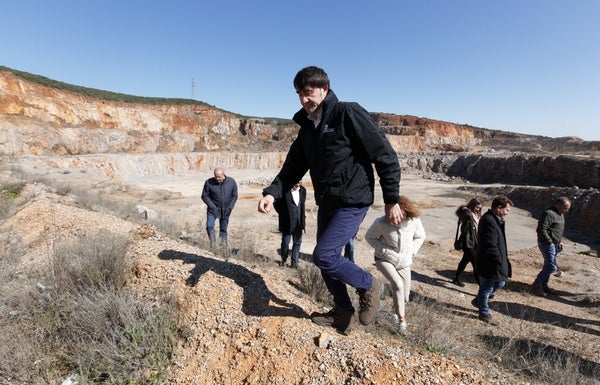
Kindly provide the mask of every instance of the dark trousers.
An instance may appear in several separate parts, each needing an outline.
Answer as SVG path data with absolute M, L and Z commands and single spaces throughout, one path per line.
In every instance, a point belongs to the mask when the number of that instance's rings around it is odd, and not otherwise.
M 473 268 L 473 273 L 476 281 L 479 285 L 479 279 L 475 271 L 475 263 L 476 249 L 470 248 L 464 248 L 463 251 L 463 256 L 459 263 L 456 271 L 455 278 L 460 281 L 460 276 L 464 271 L 469 262 Z
M 329 291 L 332 295 L 336 306 L 348 309 L 353 307 L 347 289 L 346 284 L 358 289 L 371 289 L 372 283 L 372 275 L 364 270 L 341 254 L 344 247 L 357 232 L 368 210 L 368 206 L 360 208 L 341 208 L 333 210 L 326 210 L 319 207 L 317 223 L 317 243 L 313 252 L 313 262 L 321 271 L 322 276 Z
M 299 226 L 290 234 L 282 234 L 282 238 L 280 252 L 281 253 L 282 263 L 285 263 L 287 259 L 289 251 L 289 245 L 291 239 L 293 242 L 291 253 L 291 265 L 295 267 L 298 263 L 299 255 L 302 241 L 303 229 Z

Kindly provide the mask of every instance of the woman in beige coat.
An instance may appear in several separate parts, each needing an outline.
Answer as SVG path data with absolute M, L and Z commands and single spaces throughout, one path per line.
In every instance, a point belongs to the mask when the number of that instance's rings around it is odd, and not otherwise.
M 417 253 L 425 240 L 426 234 L 422 223 L 419 217 L 420 213 L 413 203 L 406 196 L 400 196 L 399 201 L 404 217 L 403 221 L 397 225 L 391 225 L 387 223 L 385 216 L 377 218 L 368 230 L 365 236 L 366 241 L 375 249 L 375 260 L 377 268 L 391 283 L 394 306 L 395 318 L 401 333 L 405 333 L 407 326 L 405 314 L 405 304 L 408 303 L 411 285 L 411 266 L 413 262 L 413 258 Z

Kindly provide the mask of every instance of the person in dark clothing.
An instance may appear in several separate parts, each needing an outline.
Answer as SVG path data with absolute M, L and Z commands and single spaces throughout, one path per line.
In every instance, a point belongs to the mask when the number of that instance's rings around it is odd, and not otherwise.
M 544 261 L 543 266 L 532 285 L 534 291 L 537 295 L 545 297 L 548 294 L 557 294 L 556 291 L 548 287 L 550 276 L 557 268 L 556 257 L 563 247 L 562 241 L 562 237 L 564 230 L 564 215 L 570 210 L 571 204 L 570 199 L 564 196 L 558 198 L 551 207 L 545 210 L 542 214 L 538 222 L 536 231 L 537 233 L 538 246 L 542 254 Z
M 282 234 L 281 248 L 280 249 L 281 261 L 280 265 L 284 267 L 289 253 L 289 244 L 291 238 L 293 242 L 291 253 L 291 262 L 290 267 L 297 268 L 299 260 L 299 256 L 303 232 L 305 228 L 305 212 L 306 190 L 299 181 L 281 198 L 274 203 L 274 207 L 279 215 L 279 230 Z
M 474 198 L 468 202 L 466 206 L 462 205 L 456 210 L 456 214 L 459 218 L 460 224 L 460 237 L 463 241 L 463 255 L 457 267 L 454 278 L 451 282 L 463 288 L 465 285 L 461 280 L 461 275 L 464 271 L 468 263 L 471 263 L 474 270 L 475 262 L 475 256 L 477 245 L 477 226 L 481 217 L 482 205 L 481 200 Z M 479 285 L 479 279 L 475 273 L 475 280 Z
M 279 198 L 309 171 L 314 189 L 316 203 L 319 207 L 317 217 L 317 242 L 312 254 L 314 264 L 321 270 L 321 274 L 334 301 L 334 308 L 326 313 L 312 313 L 311 320 L 319 325 L 335 327 L 343 333 L 349 332 L 355 310 L 348 294 L 347 285 L 354 287 L 359 295 L 359 321 L 366 325 L 372 323 L 378 314 L 384 286 L 383 282 L 342 255 L 342 249 L 356 233 L 374 199 L 374 178 L 373 163 L 378 174 L 385 206 L 386 217 L 390 224 L 399 224 L 403 217 L 398 201 L 399 197 L 400 168 L 397 155 L 382 131 L 367 112 L 357 103 L 339 101 L 331 89 L 328 76 L 321 68 L 311 66 L 298 71 L 293 83 L 303 108 L 296 113 L 293 119 L 300 127 L 297 137 L 292 144 L 282 168 L 271 184 L 263 190 L 263 196 L 258 205 L 258 212 L 269 213 L 274 201 Z
M 202 197 L 203 202 L 207 205 L 207 212 L 206 229 L 210 242 L 211 247 L 216 247 L 216 238 L 214 230 L 216 220 L 219 219 L 219 246 L 223 247 L 227 247 L 227 231 L 230 215 L 236 203 L 238 196 L 237 184 L 233 178 L 226 176 L 223 168 L 217 167 L 214 171 L 214 177 L 206 180 L 203 188 Z
M 505 196 L 499 196 L 493 199 L 491 207 L 482 217 L 479 222 L 478 231 L 478 245 L 476 255 L 476 262 L 475 267 L 476 273 L 479 277 L 479 288 L 477 296 L 471 304 L 479 308 L 479 319 L 486 323 L 496 326 L 499 323 L 491 317 L 488 302 L 491 297 L 506 284 L 507 280 L 511 277 L 512 273 L 511 265 L 508 257 L 505 228 L 505 219 L 509 214 L 513 204 L 511 200 Z

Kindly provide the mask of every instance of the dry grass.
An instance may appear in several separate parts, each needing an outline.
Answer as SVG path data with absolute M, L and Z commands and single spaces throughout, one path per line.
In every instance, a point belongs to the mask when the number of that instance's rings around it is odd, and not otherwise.
M 485 336 L 481 336 L 482 343 L 487 352 L 495 355 L 494 359 L 500 363 L 512 372 L 524 375 L 546 385 L 590 385 L 599 383 L 600 373 L 596 364 L 586 360 L 577 355 L 546 344 L 531 340 L 525 336 L 518 333 L 510 338 L 501 337 L 490 334 Z
M 399 338 L 413 346 L 425 349 L 434 353 L 449 354 L 470 359 L 488 360 L 504 366 L 508 372 L 528 377 L 533 384 L 556 385 L 590 385 L 599 383 L 600 373 L 597 364 L 583 359 L 578 355 L 540 342 L 530 340 L 524 328 L 515 330 L 510 338 L 500 337 L 491 329 L 481 334 L 474 333 L 470 316 L 452 308 L 446 303 L 414 293 L 411 297 L 408 333 L 402 334 L 394 323 L 391 310 L 382 310 L 376 322 L 366 327 L 366 330 L 384 339 Z M 312 296 L 317 302 L 330 302 L 331 298 L 324 284 L 319 271 L 314 266 L 305 264 L 298 272 L 301 290 Z M 391 298 L 387 289 L 383 299 L 386 303 L 382 309 L 392 309 Z M 357 303 L 356 293 L 350 292 L 351 298 Z M 521 323 L 526 323 L 527 317 L 523 315 Z
M 10 280 L 5 275 L 0 288 L 2 296 L 0 323 L 3 332 L 0 336 L 0 378 L 9 383 L 55 383 L 73 373 L 83 383 L 106 383 L 113 384 L 136 383 L 161 383 L 165 377 L 173 352 L 176 333 L 174 312 L 170 298 L 160 300 L 144 298 L 124 286 L 132 271 L 125 257 L 127 239 L 122 236 L 108 233 L 82 237 L 74 242 L 56 244 L 50 268 L 43 271 L 40 276 L 27 277 L 21 274 L 13 274 Z M 15 272 L 19 268 L 15 260 L 2 259 L 2 270 Z
M 312 264 L 301 264 L 298 269 L 299 287 L 300 290 L 314 298 L 318 302 L 330 302 L 331 296 L 324 282 L 319 269 Z

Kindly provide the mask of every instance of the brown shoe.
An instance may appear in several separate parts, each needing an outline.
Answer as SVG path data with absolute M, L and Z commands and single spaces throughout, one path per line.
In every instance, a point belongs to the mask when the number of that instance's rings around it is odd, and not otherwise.
M 360 306 L 359 313 L 359 320 L 364 325 L 368 325 L 372 323 L 377 316 L 380 309 L 381 300 L 384 290 L 384 284 L 378 279 L 372 276 L 372 286 L 370 290 L 356 289 L 359 296 L 359 302 Z
M 479 315 L 478 319 L 490 325 L 494 326 L 498 326 L 499 324 L 500 323 L 491 317 L 493 316 L 489 315 L 483 316 L 484 315 Z
M 318 325 L 336 328 L 341 334 L 348 335 L 351 331 L 353 320 L 354 313 L 354 309 L 346 309 L 335 307 L 328 312 L 324 313 L 312 313 L 310 317 L 313 322 Z
M 533 284 L 532 287 L 533 292 L 537 295 L 542 297 L 546 297 L 547 295 L 547 294 L 543 287 L 539 285 L 535 284 Z

